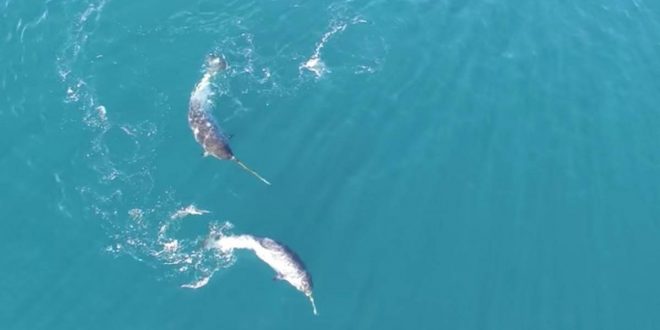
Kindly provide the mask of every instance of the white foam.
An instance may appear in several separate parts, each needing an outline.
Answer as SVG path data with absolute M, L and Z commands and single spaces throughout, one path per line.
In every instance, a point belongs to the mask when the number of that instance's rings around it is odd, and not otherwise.
M 239 235 L 235 236 L 223 236 L 212 242 L 212 246 L 218 249 L 223 252 L 231 253 L 235 249 L 246 249 L 256 251 L 260 246 L 257 240 L 253 236 L 249 235 Z
M 305 62 L 300 65 L 300 69 L 305 69 L 313 73 L 318 78 L 322 77 L 325 74 L 330 71 L 321 57 L 321 53 L 326 44 L 335 34 L 343 32 L 350 25 L 362 23 L 366 23 L 366 20 L 356 17 L 347 22 L 333 22 L 330 26 L 329 31 L 325 32 L 321 39 L 317 44 L 313 53 Z
M 199 110 L 204 110 L 213 105 L 211 99 L 214 94 L 212 87 L 211 81 L 219 71 L 222 66 L 222 59 L 218 57 L 210 57 L 207 61 L 206 65 L 206 69 L 204 74 L 193 90 L 191 94 L 191 102 L 194 101 L 198 102 L 202 108 Z
M 210 83 L 211 79 L 214 75 L 214 73 L 206 72 L 198 83 L 195 87 L 191 95 L 191 99 L 195 99 L 203 104 L 206 103 L 213 94 L 211 87 L 210 89 L 211 84 Z
M 163 244 L 163 251 L 170 253 L 176 252 L 179 248 L 179 241 L 177 240 L 173 240 Z
M 100 120 L 105 121 L 107 121 L 107 110 L 104 105 L 100 105 L 96 107 L 96 110 L 98 114 Z
M 90 127 L 99 128 L 106 130 L 108 126 L 105 119 L 105 113 L 100 113 L 100 111 L 96 94 L 92 87 L 87 85 L 84 79 L 86 75 L 79 72 L 72 71 L 77 65 L 91 34 L 97 26 L 105 6 L 109 0 L 95 0 L 90 2 L 82 13 L 78 16 L 78 20 L 74 21 L 68 32 L 69 35 L 62 49 L 58 54 L 57 59 L 57 70 L 61 80 L 65 84 L 66 92 L 65 103 L 79 104 L 85 115 L 83 119 L 86 124 Z M 46 18 L 48 12 L 44 12 L 37 22 L 40 22 Z
M 303 67 L 308 70 L 315 74 L 316 77 L 320 77 L 327 72 L 327 69 L 325 63 L 318 57 L 316 57 L 312 56 L 308 61 L 303 64 Z
M 181 285 L 182 288 L 198 289 L 208 284 L 209 281 L 212 276 L 213 275 L 209 275 L 209 276 L 204 277 L 194 282 L 186 284 Z
M 176 226 L 170 226 L 176 224 L 179 220 L 168 218 L 159 228 L 157 241 L 158 247 L 154 247 L 158 251 L 152 250 L 151 255 L 159 264 L 171 267 L 177 277 L 181 277 L 188 278 L 187 282 L 180 287 L 195 289 L 205 286 L 217 270 L 231 266 L 234 260 L 233 254 L 227 253 L 223 253 L 219 251 L 212 253 L 202 243 L 200 238 L 193 240 L 174 237 Z M 211 231 L 220 234 L 224 234 L 226 230 L 231 227 L 231 223 L 225 223 L 221 225 L 212 224 Z M 192 281 L 189 280 L 192 275 Z
M 210 213 L 208 210 L 200 209 L 195 206 L 196 205 L 191 204 L 187 206 L 178 210 L 174 213 L 172 214 L 170 218 L 174 220 L 186 217 L 190 215 L 201 215 Z

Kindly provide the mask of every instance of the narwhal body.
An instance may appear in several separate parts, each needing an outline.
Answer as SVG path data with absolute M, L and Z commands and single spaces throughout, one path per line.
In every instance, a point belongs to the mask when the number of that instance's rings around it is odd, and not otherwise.
M 212 156 L 222 160 L 230 160 L 235 162 L 245 170 L 254 175 L 265 183 L 271 185 L 268 181 L 249 168 L 236 158 L 229 144 L 229 138 L 223 131 L 212 114 L 212 105 L 211 97 L 213 94 L 211 83 L 212 78 L 220 71 L 226 68 L 226 62 L 219 57 L 211 56 L 207 61 L 207 68 L 202 78 L 192 91 L 189 103 L 188 122 L 196 141 L 201 145 L 204 150 L 204 156 Z
M 276 279 L 282 280 L 287 282 L 299 291 L 305 294 L 311 302 L 314 314 L 318 314 L 316 308 L 312 294 L 313 286 L 311 275 L 307 272 L 304 264 L 294 252 L 284 245 L 274 240 L 264 237 L 258 237 L 250 235 L 239 235 L 235 236 L 220 236 L 209 242 L 211 246 L 225 252 L 230 252 L 236 249 L 247 249 L 253 251 L 257 257 L 270 266 L 276 273 Z

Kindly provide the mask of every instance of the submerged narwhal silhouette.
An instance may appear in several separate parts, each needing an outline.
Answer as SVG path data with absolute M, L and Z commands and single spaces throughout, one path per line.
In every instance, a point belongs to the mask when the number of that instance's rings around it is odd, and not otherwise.
M 235 162 L 242 168 L 256 177 L 266 184 L 272 184 L 267 180 L 241 162 L 233 153 L 229 144 L 229 138 L 221 129 L 211 112 L 212 108 L 212 102 L 210 98 L 213 94 L 211 83 L 212 78 L 221 70 L 226 69 L 226 62 L 218 56 L 213 55 L 208 57 L 206 65 L 206 70 L 202 78 L 192 91 L 189 103 L 188 119 L 189 125 L 193 132 L 195 139 L 204 149 L 204 156 L 212 156 L 222 160 L 230 160 Z

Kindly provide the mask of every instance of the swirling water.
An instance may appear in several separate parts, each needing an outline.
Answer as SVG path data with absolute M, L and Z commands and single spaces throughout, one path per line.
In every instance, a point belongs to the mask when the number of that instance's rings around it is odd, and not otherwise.
M 650 1 L 590 1 L 555 3 L 472 1 L 239 1 L 1 0 L 0 5 L 0 237 L 3 269 L 0 275 L 0 329 L 256 329 L 267 328 L 372 329 L 656 329 L 660 327 L 660 242 L 660 62 L 660 5 Z M 186 123 L 187 101 L 209 53 L 223 54 L 230 68 L 215 80 L 214 111 L 238 156 L 274 183 L 267 187 L 231 163 L 204 158 Z M 204 248 L 205 237 L 213 233 L 247 233 L 276 238 L 296 250 L 313 275 L 320 316 L 313 316 L 305 298 L 283 283 L 270 281 L 273 272 L 249 254 L 224 254 Z

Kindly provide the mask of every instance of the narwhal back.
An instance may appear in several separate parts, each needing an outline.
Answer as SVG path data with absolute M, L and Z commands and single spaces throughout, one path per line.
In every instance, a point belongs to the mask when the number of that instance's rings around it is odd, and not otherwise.
M 189 124 L 192 129 L 195 139 L 203 148 L 206 155 L 210 155 L 220 159 L 229 160 L 235 157 L 229 144 L 229 139 L 217 123 L 214 117 L 207 111 L 203 109 L 201 104 L 195 104 L 201 101 L 191 99 L 190 108 L 188 115 Z
M 305 280 L 308 284 L 311 291 L 313 288 L 313 281 L 311 275 L 306 270 L 306 266 L 300 257 L 292 250 L 287 246 L 281 243 L 269 238 L 262 237 L 258 239 L 259 243 L 266 249 L 272 251 L 276 251 L 280 254 L 287 257 L 293 263 L 304 273 Z

